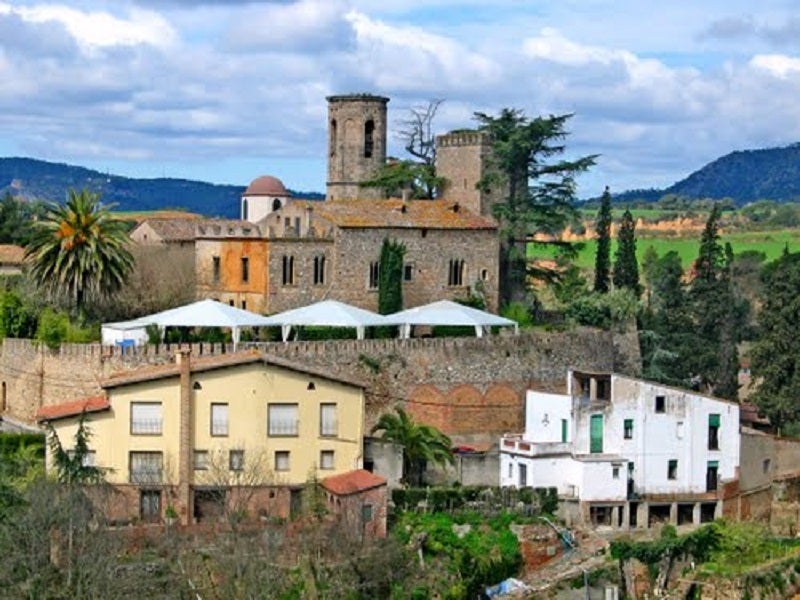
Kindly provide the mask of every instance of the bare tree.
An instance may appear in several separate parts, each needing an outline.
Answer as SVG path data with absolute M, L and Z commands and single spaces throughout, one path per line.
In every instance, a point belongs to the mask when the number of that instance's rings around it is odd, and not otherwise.
M 433 129 L 433 122 L 437 112 L 444 99 L 430 99 L 425 106 L 414 106 L 409 111 L 409 117 L 401 122 L 401 128 L 397 136 L 403 141 L 406 152 L 415 157 L 427 165 L 431 166 L 435 164 L 436 153 L 435 136 Z

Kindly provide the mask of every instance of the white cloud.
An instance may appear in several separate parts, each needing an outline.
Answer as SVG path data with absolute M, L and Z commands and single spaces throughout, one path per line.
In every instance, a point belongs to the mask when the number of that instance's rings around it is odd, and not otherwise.
M 800 76 L 800 58 L 796 58 L 783 55 L 772 54 L 770 55 L 758 55 L 753 57 L 750 62 L 752 66 L 766 71 L 778 78 L 785 79 L 791 76 Z

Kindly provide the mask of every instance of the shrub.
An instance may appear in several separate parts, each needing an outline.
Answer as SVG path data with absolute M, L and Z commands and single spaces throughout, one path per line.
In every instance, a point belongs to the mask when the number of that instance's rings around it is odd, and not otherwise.
M 36 339 L 44 343 L 48 348 L 53 349 L 59 348 L 61 343 L 66 340 L 69 327 L 69 321 L 67 315 L 57 312 L 51 308 L 45 308 L 40 315 L 39 321 L 36 333 Z

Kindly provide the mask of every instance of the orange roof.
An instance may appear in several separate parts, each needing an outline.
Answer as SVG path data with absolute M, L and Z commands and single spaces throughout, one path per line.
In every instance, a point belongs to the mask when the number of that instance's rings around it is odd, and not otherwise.
M 337 495 L 349 495 L 365 491 L 382 486 L 387 485 L 387 480 L 380 476 L 365 470 L 360 469 L 337 475 L 331 476 L 326 478 L 321 481 L 321 485 L 330 492 Z
M 196 218 L 160 218 L 148 218 L 141 221 L 137 226 L 137 228 L 146 224 L 165 241 L 170 242 L 175 242 L 192 241 L 195 237 L 195 225 L 200 221 Z
M 290 196 L 283 183 L 276 177 L 266 175 L 257 178 L 253 180 L 245 191 L 243 195 L 247 196 L 252 195 L 281 196 Z
M 43 406 L 37 410 L 35 417 L 39 421 L 45 421 L 80 415 L 83 412 L 99 412 L 110 408 L 110 404 L 105 395 L 91 397 L 59 404 Z
M 384 200 L 327 200 L 323 202 L 301 201 L 313 210 L 314 214 L 342 228 L 409 228 L 486 230 L 497 230 L 497 223 L 491 218 L 473 213 L 457 202 L 440 200 L 405 200 L 395 198 Z
M 22 264 L 24 259 L 25 250 L 23 247 L 11 244 L 0 244 L 0 263 L 5 264 Z

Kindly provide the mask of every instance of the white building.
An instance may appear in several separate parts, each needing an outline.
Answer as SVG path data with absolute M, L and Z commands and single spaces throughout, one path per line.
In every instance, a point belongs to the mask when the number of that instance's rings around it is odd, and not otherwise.
M 615 374 L 590 374 L 571 371 L 568 376 L 566 395 L 527 391 L 525 434 L 503 436 L 500 441 L 500 481 L 502 486 L 556 487 L 567 519 L 580 519 L 594 524 L 618 527 L 646 527 L 656 522 L 695 523 L 709 521 L 722 514 L 725 500 L 738 493 L 740 435 L 738 404 Z

